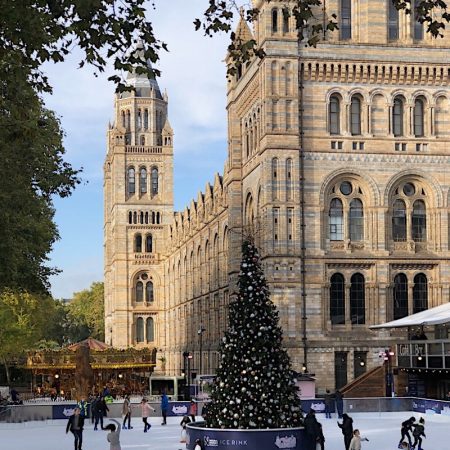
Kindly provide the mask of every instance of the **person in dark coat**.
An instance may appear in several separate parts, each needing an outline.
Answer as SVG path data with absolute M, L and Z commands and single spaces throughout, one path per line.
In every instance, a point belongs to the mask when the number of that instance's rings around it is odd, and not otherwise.
M 402 421 L 401 428 L 401 439 L 400 439 L 398 448 L 401 448 L 401 445 L 405 438 L 407 438 L 410 447 L 412 443 L 410 432 L 416 420 L 415 417 L 410 417 L 409 419 L 403 422 Z
M 338 390 L 336 390 L 335 393 L 336 409 L 338 414 L 338 418 L 342 418 L 343 416 L 343 397 L 342 393 Z
M 315 416 L 315 412 L 312 408 L 304 419 L 305 439 L 305 443 L 304 450 L 316 450 L 316 446 L 319 435 L 319 427 L 318 422 Z
M 414 442 L 412 446 L 412 449 L 418 450 L 422 450 L 422 436 L 426 438 L 424 426 L 425 421 L 423 417 L 419 419 L 419 423 L 414 425 L 413 435 L 414 439 Z
M 104 429 L 103 420 L 103 419 L 106 415 L 109 410 L 104 399 L 104 397 L 100 397 L 95 403 L 95 408 L 94 415 L 95 419 L 94 426 L 94 430 L 98 430 L 98 424 L 100 421 L 100 425 L 102 430 Z
M 84 418 L 80 414 L 80 408 L 75 406 L 74 411 L 74 415 L 70 416 L 66 427 L 66 435 L 70 431 L 74 436 L 74 450 L 82 450 L 82 436 L 84 425 Z
M 349 450 L 350 443 L 353 437 L 353 419 L 345 413 L 342 415 L 343 421 L 341 425 L 338 421 L 337 423 L 338 425 L 341 429 L 344 436 L 345 450 Z
M 325 448 L 324 446 L 325 442 L 325 438 L 323 432 L 322 424 L 318 422 L 318 433 L 317 444 L 320 446 L 320 450 L 324 450 Z
M 331 413 L 333 402 L 332 396 L 329 390 L 327 388 L 324 398 L 325 410 L 326 418 L 331 418 Z

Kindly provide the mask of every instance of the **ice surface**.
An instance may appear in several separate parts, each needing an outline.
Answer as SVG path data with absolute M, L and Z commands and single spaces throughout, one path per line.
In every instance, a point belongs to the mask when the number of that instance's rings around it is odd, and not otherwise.
M 363 413 L 350 414 L 354 421 L 354 427 L 360 429 L 362 435 L 368 438 L 370 442 L 363 442 L 362 450 L 396 450 L 400 436 L 400 423 L 413 415 L 417 418 L 424 416 L 425 420 L 425 432 L 427 436 L 423 444 L 424 450 L 450 450 L 450 416 L 433 415 L 405 412 L 403 413 Z M 73 439 L 71 434 L 65 435 L 66 420 L 56 420 L 55 421 L 33 422 L 18 424 L 0 423 L 0 450 L 7 450 L 73 450 Z M 181 418 L 175 417 L 168 417 L 168 426 L 162 426 L 159 418 L 151 418 L 152 429 L 147 433 L 143 434 L 143 424 L 140 418 L 132 418 L 133 430 L 122 430 L 121 435 L 122 449 L 153 450 L 172 450 L 185 449 L 185 445 L 180 443 L 181 428 L 179 424 Z M 336 418 L 326 419 L 323 414 L 318 414 L 317 418 L 322 423 L 326 440 L 325 445 L 326 450 L 344 450 L 343 437 L 340 430 L 336 424 Z M 106 440 L 106 431 L 93 431 L 93 425 L 89 422 L 85 428 L 83 450 L 109 450 L 109 445 Z M 105 424 L 109 423 L 106 418 Z

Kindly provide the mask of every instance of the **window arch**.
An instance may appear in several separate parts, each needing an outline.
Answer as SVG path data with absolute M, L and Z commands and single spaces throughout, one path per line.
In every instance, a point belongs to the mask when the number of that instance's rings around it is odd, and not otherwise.
M 404 114 L 404 101 L 402 97 L 398 96 L 394 99 L 392 123 L 393 123 L 393 133 L 395 137 L 404 136 L 404 120 L 403 122 Z
M 408 316 L 408 281 L 406 275 L 402 273 L 399 274 L 394 277 L 393 300 L 393 308 L 394 320 L 395 320 Z
M 142 317 L 138 317 L 136 321 L 136 342 L 139 343 L 144 342 L 144 320 Z
M 417 137 L 423 137 L 424 135 L 424 100 L 421 96 L 415 100 L 414 107 L 414 136 Z
M 397 40 L 399 37 L 399 12 L 395 6 L 394 5 L 392 1 L 388 1 L 389 14 L 388 29 L 388 36 L 389 40 Z
M 140 171 L 140 190 L 141 194 L 143 194 L 147 192 L 147 171 L 145 168 L 141 168 Z
M 144 300 L 144 288 L 143 283 L 142 281 L 138 281 L 136 284 L 135 291 L 135 301 L 138 302 L 143 302 Z
M 332 324 L 345 324 L 345 281 L 343 275 L 339 273 L 335 273 L 337 274 L 332 275 L 330 282 L 330 318 Z
M 343 205 L 341 199 L 335 198 L 331 200 L 329 212 L 329 239 L 332 241 L 343 241 Z
M 149 113 L 148 109 L 145 109 L 144 114 L 144 128 L 147 129 L 149 128 Z
M 283 20 L 283 32 L 284 34 L 289 33 L 289 19 L 290 13 L 288 9 L 287 8 L 283 8 L 282 12 Z
M 157 195 L 158 193 L 159 186 L 158 185 L 158 169 L 157 167 L 153 167 L 151 170 L 151 179 L 152 191 L 152 195 Z
M 286 199 L 288 200 L 292 200 L 293 198 L 293 188 L 292 184 L 293 174 L 293 162 L 291 158 L 286 159 Z
M 361 135 L 361 98 L 358 96 L 353 96 L 351 100 L 350 110 L 351 118 L 351 135 Z
M 340 13 L 341 18 L 340 23 L 340 31 L 341 39 L 345 40 L 352 38 L 352 15 L 351 0 L 341 0 L 340 3 L 341 9 Z
M 278 11 L 277 9 L 273 9 L 272 12 L 272 31 L 273 33 L 277 33 L 278 31 Z
M 393 209 L 392 222 L 392 226 L 393 240 L 396 242 L 402 242 L 407 240 L 407 223 L 406 206 L 404 200 L 398 199 L 394 202 Z
M 135 235 L 134 246 L 134 250 L 137 254 L 138 253 L 142 252 L 142 236 L 141 234 L 137 234 Z
M 274 200 L 278 198 L 278 159 L 273 157 L 272 162 L 272 192 L 273 198 Z
M 330 97 L 329 110 L 329 126 L 330 134 L 334 135 L 338 135 L 341 133 L 340 128 L 340 99 L 338 95 L 333 95 Z
M 365 324 L 365 280 L 363 274 L 357 273 L 351 276 L 350 297 L 350 308 L 351 320 L 352 324 Z
M 145 294 L 146 298 L 146 302 L 148 302 L 149 303 L 154 301 L 154 286 L 152 281 L 148 281 L 146 284 L 146 292 Z
M 145 251 L 148 253 L 152 253 L 153 251 L 153 241 L 152 234 L 147 234 L 146 236 L 145 247 Z
M 362 241 L 364 238 L 364 219 L 363 204 L 361 200 L 355 197 L 350 203 L 349 216 L 349 235 L 351 241 Z
M 414 280 L 413 295 L 413 314 L 423 311 L 428 309 L 428 289 L 427 278 L 425 274 L 421 273 L 415 276 L 413 282 Z
M 424 200 L 416 200 L 413 205 L 412 218 L 412 239 L 416 242 L 421 242 L 426 241 L 426 208 Z
M 128 194 L 131 195 L 135 193 L 135 171 L 134 167 L 129 167 L 128 170 L 127 182 L 128 188 Z
M 147 343 L 153 342 L 155 340 L 154 337 L 154 320 L 152 317 L 148 317 L 146 321 L 146 339 Z

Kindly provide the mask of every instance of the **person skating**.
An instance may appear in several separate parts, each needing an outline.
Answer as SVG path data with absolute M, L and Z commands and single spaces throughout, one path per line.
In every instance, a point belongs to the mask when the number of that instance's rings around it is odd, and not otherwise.
M 86 400 L 85 397 L 81 397 L 80 401 L 77 404 L 80 410 L 80 415 L 84 420 L 88 415 L 88 405 Z
M 425 421 L 424 418 L 420 418 L 419 423 L 414 425 L 413 435 L 414 439 L 414 442 L 411 448 L 413 450 L 423 450 L 422 447 L 422 435 L 425 439 L 426 438 L 424 426 Z
M 195 422 L 197 413 L 197 405 L 194 400 L 191 400 L 190 406 L 189 409 L 189 414 L 191 418 L 192 422 Z
M 82 437 L 84 425 L 84 418 L 80 414 L 80 409 L 78 406 L 74 408 L 74 414 L 69 417 L 66 428 L 66 435 L 70 431 L 74 436 L 74 450 L 82 450 Z
M 331 418 L 331 411 L 333 402 L 333 398 L 328 388 L 324 397 L 325 410 L 326 418 Z
M 142 418 L 142 420 L 144 424 L 144 433 L 145 433 L 151 428 L 151 424 L 148 423 L 148 419 L 150 415 L 151 411 L 155 412 L 155 409 L 151 407 L 148 403 L 146 398 L 143 398 L 141 402 Z
M 312 408 L 306 416 L 304 420 L 305 438 L 304 442 L 306 442 L 304 446 L 305 450 L 316 450 L 316 447 L 319 435 L 319 429 L 318 422 L 315 416 L 315 412 Z
M 108 424 L 104 429 L 104 430 L 108 430 L 110 431 L 107 436 L 107 440 L 110 444 L 110 450 L 121 450 L 120 438 L 120 434 L 121 428 L 120 424 L 117 420 L 113 419 L 109 420 L 115 423 L 113 424 Z
M 353 432 L 353 436 L 350 443 L 349 448 L 349 450 L 361 450 L 361 441 L 368 441 L 368 439 L 360 436 L 360 433 L 358 429 L 355 429 Z
M 402 449 L 401 445 L 405 438 L 407 438 L 410 447 L 412 443 L 410 432 L 411 431 L 416 420 L 415 417 L 410 417 L 409 419 L 401 423 L 401 438 L 399 442 L 398 448 Z
M 353 437 L 353 419 L 345 413 L 342 415 L 343 421 L 341 425 L 338 421 L 337 423 L 338 425 L 341 429 L 344 436 L 345 450 L 349 450 L 350 443 Z
M 189 416 L 185 415 L 181 421 L 180 424 L 181 428 L 182 427 L 180 443 L 184 443 L 186 442 L 186 425 L 189 423 L 191 423 L 191 420 Z
M 98 423 L 100 422 L 101 429 L 103 430 L 103 420 L 109 410 L 109 409 L 103 397 L 101 397 L 96 401 L 95 406 L 95 411 L 94 416 L 95 414 L 94 430 L 98 430 Z
M 162 416 L 163 420 L 161 425 L 166 425 L 167 423 L 167 414 L 169 407 L 169 401 L 168 397 L 164 391 L 161 397 L 161 408 Z
M 322 424 L 319 421 L 318 423 L 318 431 L 317 444 L 316 449 L 324 450 L 325 448 L 324 446 L 325 442 L 325 438 L 323 432 Z
M 338 418 L 342 418 L 343 416 L 343 397 L 342 393 L 338 390 L 336 390 L 334 395 L 336 403 L 336 410 L 338 414 Z
M 124 400 L 123 407 L 122 405 L 122 410 L 123 420 L 122 429 L 132 429 L 131 422 L 131 418 L 132 408 L 129 395 L 127 395 Z M 128 423 L 128 428 L 126 425 L 127 421 Z

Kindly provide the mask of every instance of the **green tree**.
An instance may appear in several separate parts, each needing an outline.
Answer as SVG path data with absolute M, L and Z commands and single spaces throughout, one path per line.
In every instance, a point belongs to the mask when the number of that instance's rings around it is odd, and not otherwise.
M 72 341 L 76 341 L 84 339 L 90 336 L 103 341 L 104 339 L 104 284 L 101 282 L 93 282 L 90 288 L 74 294 L 73 298 L 68 307 L 69 335 Z
M 238 428 L 242 429 L 295 427 L 301 425 L 302 418 L 299 398 L 289 357 L 282 345 L 282 330 L 278 323 L 278 313 L 275 305 L 271 302 L 267 285 L 260 263 L 257 248 L 247 239 L 242 246 L 243 254 L 238 282 L 239 293 L 235 301 L 230 304 L 229 327 L 220 345 L 221 360 L 211 394 L 212 401 L 208 409 L 207 426 L 215 428 Z

